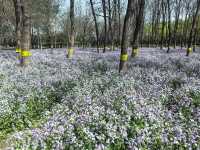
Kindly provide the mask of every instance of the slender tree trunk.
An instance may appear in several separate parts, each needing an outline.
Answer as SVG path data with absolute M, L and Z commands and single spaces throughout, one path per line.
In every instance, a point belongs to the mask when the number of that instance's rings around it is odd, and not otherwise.
M 102 0 L 103 13 L 104 19 L 104 46 L 103 53 L 107 52 L 106 51 L 107 39 L 107 22 L 106 9 L 106 4 L 105 0 Z
M 181 22 L 181 34 L 180 41 L 181 51 L 183 48 L 183 36 L 182 38 L 183 32 L 183 26 Z
M 138 53 L 138 36 L 141 30 L 142 23 L 144 18 L 144 14 L 145 0 L 141 0 L 138 4 L 139 6 L 139 10 L 136 15 L 136 21 L 135 30 L 133 31 L 132 44 L 132 55 L 130 56 L 135 57 Z
M 119 32 L 118 35 L 118 41 L 119 45 L 121 42 L 121 0 L 118 0 L 118 25 L 119 23 L 118 32 Z
M 154 29 L 155 27 L 154 32 L 155 30 L 154 34 L 155 32 L 154 42 L 157 48 L 158 44 L 159 38 L 159 32 L 160 18 L 161 14 L 160 5 L 160 0 L 157 0 L 156 3 L 156 13 L 155 24 Z
M 194 34 L 193 47 L 193 52 L 197 51 L 196 50 L 196 42 L 197 34 L 197 30 Z
M 180 7 L 181 1 L 182 0 L 178 0 L 178 3 L 177 0 L 176 1 L 177 7 L 176 6 L 175 15 L 175 19 L 174 32 L 174 38 L 173 36 L 174 44 L 174 50 L 176 47 L 177 41 L 176 37 L 177 39 L 177 32 L 179 23 L 180 9 L 181 5 Z
M 31 27 L 30 10 L 30 1 L 28 0 L 21 0 L 22 4 L 21 8 L 22 10 L 23 20 L 22 18 L 23 22 L 22 20 L 23 26 L 22 31 L 21 48 L 21 56 L 20 63 L 23 67 L 26 63 L 28 62 L 26 62 L 29 56 L 31 55 L 29 51 L 30 50 L 31 40 L 31 33 L 30 35 Z
M 30 31 L 31 37 L 31 42 L 30 47 L 31 45 L 30 50 L 31 48 L 34 49 L 35 48 L 35 44 L 34 33 L 32 25 L 31 27 L 31 33 Z
M 152 16 L 151 29 L 151 44 L 153 45 L 155 42 L 155 35 L 154 37 L 155 33 L 154 31 L 155 27 L 155 14 L 156 12 L 154 7 L 153 9 Z
M 181 50 L 183 49 L 184 41 L 183 34 L 184 36 L 184 22 L 183 20 L 180 25 L 181 25 L 181 37 L 180 38 Z M 184 20 L 184 16 L 183 19 Z
M 100 52 L 99 49 L 99 30 L 97 21 L 95 12 L 94 7 L 93 1 L 91 0 L 90 0 L 91 10 L 92 8 L 92 13 L 95 25 L 96 35 L 97 51 L 99 53 Z
M 21 5 L 21 0 L 13 0 L 14 5 L 15 9 L 16 25 L 16 52 L 18 52 L 18 54 L 21 50 L 21 38 L 22 32 L 21 34 L 22 30 L 22 11 L 21 7 L 22 3 Z
M 109 46 L 111 46 L 111 50 L 113 50 L 113 35 L 112 22 L 112 11 L 111 4 L 111 0 L 108 0 L 108 17 L 109 31 Z
M 170 4 L 170 0 L 167 0 L 168 16 L 168 44 L 167 42 L 168 48 L 167 52 L 168 54 L 170 50 L 171 40 L 171 11 Z
M 118 32 L 117 21 L 117 0 L 113 0 L 113 6 L 114 4 L 113 8 L 114 6 L 113 15 L 114 22 L 113 29 L 113 36 L 114 44 L 115 46 L 119 44 L 117 44 L 118 37 L 118 33 L 117 30 Z
M 162 5 L 161 3 L 162 7 L 162 25 L 161 34 L 161 38 L 160 49 L 163 50 L 164 34 L 165 27 L 166 21 L 165 23 L 166 15 L 165 17 L 166 11 L 166 9 L 164 0 L 162 0 Z
M 67 57 L 70 58 L 73 56 L 74 52 L 74 48 L 75 34 L 75 8 L 74 3 L 75 5 L 75 0 L 70 0 L 70 20 L 71 26 L 70 30 L 69 45 L 68 53 Z
M 136 1 L 132 0 L 128 0 L 128 4 L 126 13 L 124 23 L 122 36 L 121 49 L 120 63 L 119 68 L 119 72 L 123 71 L 121 70 L 126 70 L 127 68 L 128 52 L 127 54 L 128 40 L 128 29 L 130 18 L 134 17 L 133 16 L 134 10 L 134 2 Z
M 186 48 L 187 44 L 188 32 L 189 25 L 189 21 L 190 19 L 188 18 L 191 18 L 190 13 L 190 9 L 189 2 L 187 5 L 185 19 L 184 23 L 184 27 L 183 31 L 184 29 L 184 34 L 182 35 L 184 38 L 184 45 Z
M 196 50 L 197 39 L 198 31 L 199 21 L 199 17 L 198 15 L 197 22 L 197 23 L 194 34 L 193 47 L 193 52 L 197 51 Z
M 189 55 L 191 51 L 191 48 L 194 37 L 194 32 L 196 27 L 198 15 L 200 7 L 200 0 L 197 0 L 197 4 L 196 11 L 193 17 L 192 25 L 189 37 L 188 43 L 188 47 L 187 51 L 186 56 L 190 56 Z
M 148 30 L 148 46 L 150 49 L 151 41 L 151 30 L 152 29 Z
M 54 47 L 54 38 L 51 28 L 50 30 L 49 36 L 50 38 L 50 45 L 51 51 Z
M 146 14 L 143 14 L 143 18 L 141 26 L 140 36 L 140 40 L 139 43 L 140 41 L 140 46 L 143 47 L 143 43 L 144 35 L 144 15 Z
M 56 32 L 54 32 L 54 48 L 57 48 L 57 39 Z
M 186 47 L 186 45 L 187 41 L 186 43 L 187 39 L 187 29 L 188 31 L 187 26 L 187 21 L 188 23 L 187 19 L 188 21 L 188 15 L 189 11 L 190 10 L 186 9 L 186 13 L 184 19 L 184 21 L 182 27 L 182 32 L 181 39 L 182 43 L 181 50 L 185 45 Z
M 40 47 L 41 41 L 40 42 L 40 37 L 39 26 L 37 29 L 37 49 L 41 48 Z

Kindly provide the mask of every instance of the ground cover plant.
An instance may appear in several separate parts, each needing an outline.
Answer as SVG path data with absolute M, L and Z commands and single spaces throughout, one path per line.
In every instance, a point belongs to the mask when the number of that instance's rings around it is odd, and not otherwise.
M 99 150 L 151 149 L 200 149 L 200 53 L 191 54 L 191 57 L 186 57 L 184 52 L 175 50 L 168 54 L 158 49 L 143 48 L 139 56 L 135 58 L 129 58 L 128 67 L 130 70 L 122 75 L 118 73 L 118 66 L 120 53 L 116 51 L 103 54 L 99 54 L 90 49 L 77 49 L 75 55 L 72 59 L 66 59 L 66 49 L 48 50 L 34 50 L 29 64 L 26 68 L 18 66 L 15 52 L 1 51 L 0 62 L 0 149 L 44 149 L 48 150 L 53 149 L 86 149 L 90 150 L 95 149 Z

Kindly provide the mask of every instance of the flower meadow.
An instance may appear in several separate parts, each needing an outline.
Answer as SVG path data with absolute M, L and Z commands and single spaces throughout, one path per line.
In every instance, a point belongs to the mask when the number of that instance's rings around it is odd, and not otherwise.
M 16 54 L 11 51 L 0 51 L 0 149 L 17 150 L 108 150 L 162 150 L 166 149 L 195 150 L 200 150 L 200 53 L 195 53 L 188 57 L 185 56 L 185 52 L 178 50 L 174 50 L 167 54 L 159 49 L 145 48 L 141 49 L 140 55 L 135 58 L 129 58 L 128 65 L 128 71 L 121 74 L 118 73 L 119 56 L 119 51 L 109 52 L 102 54 L 96 53 L 94 49 L 77 49 L 73 59 L 67 59 L 65 49 L 49 50 L 34 50 L 28 66 L 23 68 L 18 65 Z

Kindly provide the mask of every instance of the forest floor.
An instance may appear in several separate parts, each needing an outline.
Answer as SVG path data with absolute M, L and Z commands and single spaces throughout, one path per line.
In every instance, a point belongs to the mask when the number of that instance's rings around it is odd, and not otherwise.
M 189 57 L 185 57 L 185 51 L 177 50 L 173 50 L 168 54 L 164 51 L 154 48 L 143 48 L 137 58 L 130 58 L 128 62 L 128 72 L 118 75 L 119 53 L 117 51 L 98 54 L 91 49 L 77 49 L 76 53 L 72 59 L 67 59 L 65 49 L 49 50 L 32 50 L 33 55 L 28 66 L 23 68 L 19 67 L 15 53 L 11 51 L 0 51 L 0 149 L 45 149 L 49 150 L 54 149 L 95 149 L 100 150 L 106 149 L 110 150 L 141 149 L 200 149 L 200 53 L 194 53 Z

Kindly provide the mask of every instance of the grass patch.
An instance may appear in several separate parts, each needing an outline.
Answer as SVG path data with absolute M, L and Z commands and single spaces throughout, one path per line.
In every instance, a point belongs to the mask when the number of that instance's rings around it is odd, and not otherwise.
M 74 131 L 75 134 L 77 138 L 81 141 L 83 141 L 84 144 L 83 149 L 85 149 L 90 150 L 95 149 L 95 144 L 88 136 L 83 130 L 80 126 L 75 126 Z
M 116 139 L 114 143 L 113 143 L 108 146 L 108 150 L 126 150 L 128 148 L 127 145 L 123 139 Z
M 198 107 L 200 107 L 200 93 L 190 92 L 190 96 L 192 99 L 192 105 L 197 108 Z
M 137 134 L 138 130 L 140 130 L 144 128 L 145 127 L 145 123 L 144 119 L 140 118 L 137 118 L 133 116 L 132 117 L 129 124 L 128 134 L 128 138 L 134 138 Z
M 24 102 L 23 103 L 17 100 L 13 101 L 10 105 L 11 109 L 11 111 L 0 118 L 0 141 L 5 140 L 9 134 L 10 134 L 17 131 L 21 131 L 25 129 L 28 129 L 36 127 L 43 121 L 45 120 L 44 115 L 45 111 L 51 111 L 51 110 L 55 105 L 56 104 L 60 102 L 62 97 L 62 94 L 58 94 L 58 90 L 60 93 L 60 87 L 55 87 L 58 89 L 54 90 L 49 89 L 48 87 L 43 90 L 42 95 L 38 94 L 38 93 L 33 91 L 34 94 L 30 97 Z
M 185 83 L 181 78 L 174 78 L 176 79 L 172 79 L 169 83 L 169 86 L 174 90 L 180 89 Z

